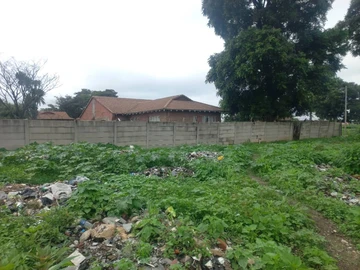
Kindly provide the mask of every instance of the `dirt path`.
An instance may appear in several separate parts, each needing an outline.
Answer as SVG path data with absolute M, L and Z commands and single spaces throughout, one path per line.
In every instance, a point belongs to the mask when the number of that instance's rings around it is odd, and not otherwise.
M 337 259 L 337 265 L 340 270 L 360 270 L 360 253 L 355 246 L 348 237 L 339 232 L 337 225 L 332 221 L 326 218 L 320 213 L 312 209 L 307 209 L 310 216 L 314 221 L 318 234 L 324 237 L 327 243 L 326 250 L 333 258 Z M 264 186 L 269 186 L 267 182 L 265 182 L 260 178 L 256 176 L 249 172 L 249 176 L 255 181 Z M 293 204 L 297 202 L 289 198 L 289 203 Z

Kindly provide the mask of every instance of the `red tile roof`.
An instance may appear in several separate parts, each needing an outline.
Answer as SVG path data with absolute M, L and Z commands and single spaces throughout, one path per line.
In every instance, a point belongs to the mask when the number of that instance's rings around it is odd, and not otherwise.
M 37 119 L 42 120 L 73 120 L 66 112 L 50 111 L 40 111 L 42 112 L 38 112 Z
M 62 111 L 40 111 L 39 113 L 38 111 L 37 119 L 42 120 L 73 120 L 73 118 L 69 117 L 69 116 L 66 112 Z
M 94 96 L 93 98 L 95 99 L 105 107 L 111 112 L 115 114 L 124 114 L 140 103 L 150 101 L 145 99 L 140 99 L 120 98 L 112 97 Z
M 153 100 L 120 98 L 108 97 L 92 97 L 97 100 L 114 114 L 134 114 L 153 111 L 164 110 L 170 110 L 193 111 L 202 111 L 221 112 L 221 109 L 218 107 L 194 101 L 184 95 L 179 95 Z

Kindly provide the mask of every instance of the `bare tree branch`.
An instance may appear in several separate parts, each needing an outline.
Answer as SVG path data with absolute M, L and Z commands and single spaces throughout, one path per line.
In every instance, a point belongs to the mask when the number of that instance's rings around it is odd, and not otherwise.
M 44 95 L 48 92 L 59 86 L 59 76 L 55 74 L 42 73 L 46 62 L 45 60 L 28 62 L 20 61 L 16 61 L 15 58 L 11 58 L 6 61 L 0 61 L 0 104 L 9 111 L 13 108 L 13 118 L 32 118 L 36 117 L 37 108 L 40 104 L 44 104 Z

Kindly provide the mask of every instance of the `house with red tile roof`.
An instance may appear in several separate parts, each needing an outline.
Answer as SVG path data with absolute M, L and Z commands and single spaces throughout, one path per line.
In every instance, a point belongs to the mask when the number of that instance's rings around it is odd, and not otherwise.
M 73 120 L 66 112 L 62 111 L 40 111 L 39 113 L 38 111 L 37 119 L 40 120 Z
M 220 122 L 221 118 L 221 109 L 218 107 L 194 101 L 184 95 L 179 95 L 153 100 L 107 97 L 93 96 L 90 100 L 80 117 L 81 120 L 94 120 L 117 121 L 132 121 L 155 122 L 176 122 L 197 123 Z

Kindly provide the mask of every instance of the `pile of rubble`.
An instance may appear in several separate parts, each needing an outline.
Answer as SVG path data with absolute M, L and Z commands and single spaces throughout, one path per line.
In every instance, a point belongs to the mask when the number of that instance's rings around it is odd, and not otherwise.
M 359 179 L 350 175 L 346 175 L 341 177 L 335 177 L 330 175 L 326 175 L 324 179 L 324 183 L 325 187 L 323 188 L 326 195 L 330 197 L 336 198 L 343 201 L 347 204 L 351 206 L 356 206 L 354 205 L 360 206 L 360 195 L 358 191 L 352 191 L 348 184 L 349 181 L 354 180 L 358 181 Z M 321 172 L 325 172 L 332 168 L 331 166 L 324 164 L 316 165 L 316 169 Z
M 133 247 L 140 243 L 132 231 L 134 226 L 141 221 L 141 217 L 135 216 L 128 220 L 122 218 L 112 217 L 105 218 L 100 222 L 91 223 L 82 219 L 69 235 L 73 242 L 69 247 L 75 250 L 69 257 L 74 265 L 67 268 L 69 270 L 88 269 L 91 263 L 95 261 L 99 263 L 103 266 L 108 264 L 109 269 L 114 269 L 113 265 L 123 258 L 127 258 L 133 261 L 137 261 L 137 268 L 149 270 L 162 270 L 169 269 L 173 264 L 187 265 L 187 269 L 206 269 L 231 270 L 230 262 L 225 257 L 225 253 L 227 249 L 231 249 L 225 241 L 218 239 L 218 247 L 209 250 L 212 255 L 210 258 L 204 258 L 200 255 L 191 257 L 186 255 L 177 255 L 175 259 L 163 258 L 165 246 L 157 245 L 153 246 L 151 256 L 146 262 L 135 259 Z
M 199 151 L 197 152 L 193 152 L 188 154 L 187 156 L 189 160 L 192 160 L 202 158 L 217 159 L 220 155 L 220 154 L 216 152 L 203 151 Z
M 135 237 L 130 233 L 134 222 L 138 221 L 138 217 L 135 217 L 128 221 L 124 220 L 123 218 L 107 217 L 102 220 L 102 222 L 97 222 L 93 224 L 85 220 L 80 220 L 75 228 L 66 232 L 66 233 L 71 239 L 75 239 L 69 247 L 76 250 L 68 257 L 76 257 L 71 260 L 75 267 L 69 267 L 66 269 L 88 269 L 89 267 L 88 263 L 94 259 L 103 265 L 109 264 L 123 257 L 121 250 L 125 246 L 125 242 Z
M 325 164 L 321 164 L 319 165 L 315 165 L 315 167 L 318 171 L 323 172 L 324 172 L 330 169 L 332 167 L 329 165 Z
M 358 205 L 356 206 L 360 206 L 360 197 L 357 197 L 347 192 L 341 193 L 334 191 L 329 194 L 328 195 L 332 197 L 337 198 L 343 201 L 349 205 L 353 206 Z
M 59 182 L 35 186 L 23 184 L 16 184 L 6 185 L 0 188 L 0 205 L 6 205 L 9 210 L 15 215 L 19 215 L 19 212 L 23 211 L 25 215 L 33 215 L 41 211 L 49 210 L 51 206 L 63 204 L 68 199 L 69 199 L 79 183 L 89 180 L 88 178 L 81 176 L 77 176 L 76 178 L 69 181 Z
M 171 176 L 175 177 L 182 176 L 188 177 L 194 175 L 194 172 L 186 168 L 182 167 L 152 167 L 140 173 L 131 173 L 131 175 L 139 175 L 152 176 L 156 176 L 161 178 L 165 178 Z

